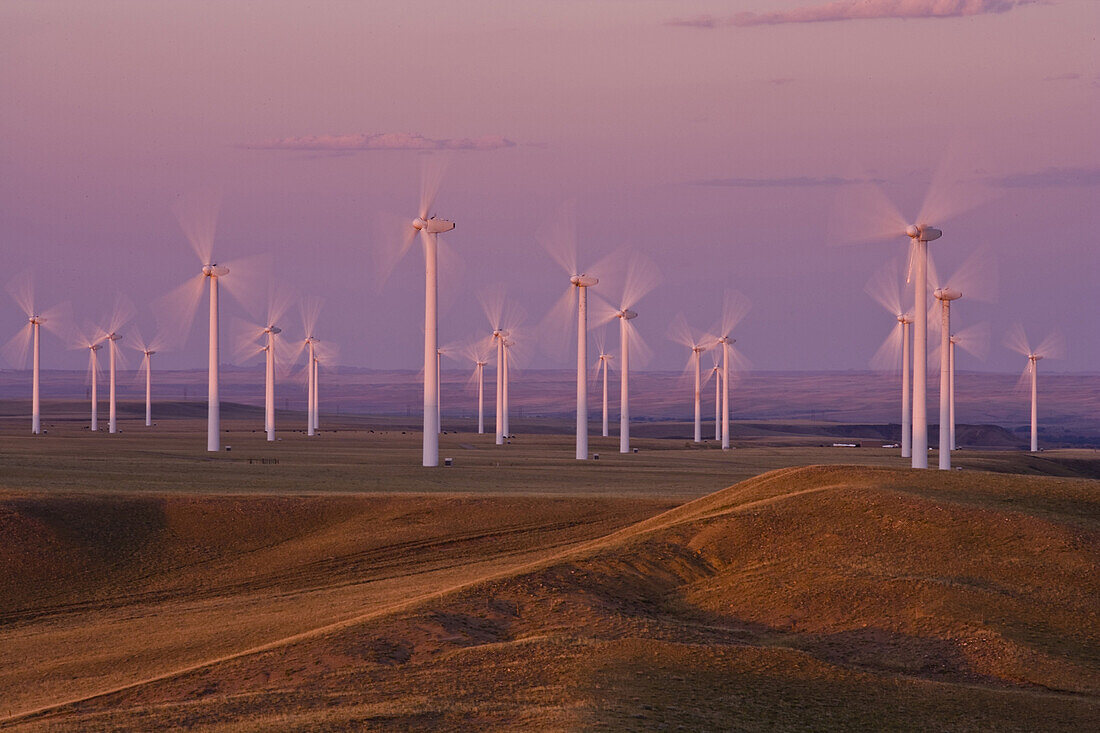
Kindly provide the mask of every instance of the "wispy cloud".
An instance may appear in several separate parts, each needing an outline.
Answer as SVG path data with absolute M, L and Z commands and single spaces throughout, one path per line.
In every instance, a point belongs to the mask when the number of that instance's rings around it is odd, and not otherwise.
M 999 186 L 1007 188 L 1046 188 L 1087 187 L 1100 186 L 1100 166 L 1093 167 L 1071 167 L 1057 168 L 1053 167 L 1034 172 L 1011 174 L 996 179 L 992 182 Z
M 1078 73 L 1064 73 L 1060 74 L 1052 75 L 1043 78 L 1043 80 L 1049 82 L 1078 80 L 1082 76 Z
M 484 136 L 476 138 L 453 138 L 433 139 L 414 133 L 378 133 L 374 134 L 329 135 L 280 138 L 240 144 L 241 148 L 259 150 L 324 151 L 343 152 L 389 150 L 406 150 L 419 151 L 452 150 L 482 151 L 513 147 L 517 144 L 501 136 Z
M 836 0 L 827 3 L 787 10 L 765 12 L 743 12 L 725 17 L 706 15 L 669 19 L 665 25 L 711 29 L 723 26 L 743 27 L 799 23 L 811 23 L 879 19 L 947 18 L 1002 13 L 1027 5 L 1038 4 L 1041 0 Z
M 764 178 L 740 177 L 721 178 L 693 181 L 689 185 L 725 187 L 754 188 L 807 187 L 830 187 L 861 184 L 880 181 L 868 178 L 848 178 L 836 176 L 825 176 L 821 177 L 807 176 L 794 176 L 790 177 Z

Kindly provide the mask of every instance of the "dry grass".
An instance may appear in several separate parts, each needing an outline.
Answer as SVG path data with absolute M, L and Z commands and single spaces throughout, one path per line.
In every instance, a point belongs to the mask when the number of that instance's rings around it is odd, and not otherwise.
M 624 729 L 1089 729 L 1100 714 L 1100 490 L 1096 481 L 971 472 L 945 473 L 845 466 L 782 469 L 670 509 L 687 489 L 655 490 L 664 472 L 691 466 L 703 476 L 734 459 L 714 451 L 650 451 L 622 458 L 626 498 L 547 497 L 577 468 L 543 447 L 543 492 L 521 467 L 501 472 L 531 494 L 446 496 L 216 497 L 182 496 L 46 497 L 12 493 L 4 503 L 6 597 L 0 641 L 1 696 L 12 711 L 51 706 L 19 725 L 87 729 L 194 727 L 209 730 L 324 729 Z M 1016 468 L 1015 455 L 1003 455 L 1001 470 Z M 780 460 L 762 451 L 753 461 Z M 189 672 L 165 674 L 204 661 Z

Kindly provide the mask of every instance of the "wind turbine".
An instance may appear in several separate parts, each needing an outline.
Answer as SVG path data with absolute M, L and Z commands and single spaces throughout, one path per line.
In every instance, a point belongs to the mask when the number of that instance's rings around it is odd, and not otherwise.
M 613 358 L 612 354 L 606 353 L 602 345 L 598 343 L 597 346 L 599 353 L 596 365 L 596 378 L 599 379 L 602 371 L 602 437 L 609 437 L 608 402 L 608 373 L 610 362 Z
M 620 453 L 630 453 L 629 420 L 629 372 L 631 341 L 635 342 L 635 350 L 643 346 L 632 322 L 639 315 L 633 309 L 639 300 L 656 286 L 658 279 L 657 270 L 650 260 L 635 253 L 628 261 L 625 276 L 622 282 L 622 294 L 618 307 L 611 312 L 610 318 L 619 320 L 620 333 Z
M 307 378 L 307 436 L 314 436 L 317 425 L 314 412 L 316 405 L 316 367 L 315 351 L 318 340 L 310 332 L 303 341 L 307 356 L 306 374 Z
M 490 349 L 496 349 L 496 444 L 501 445 L 509 434 L 508 384 L 508 342 L 520 326 L 524 316 L 523 311 L 516 303 L 507 297 L 505 287 L 499 284 L 479 290 L 478 297 L 492 333 L 483 352 L 474 355 L 476 360 L 488 361 Z M 483 345 L 487 342 L 476 342 Z
M 121 295 L 117 295 L 112 312 L 97 341 L 105 341 L 108 346 L 109 370 L 109 434 L 117 433 L 116 386 L 116 370 L 117 362 L 123 358 L 118 353 L 117 342 L 124 337 L 119 332 L 124 324 L 132 318 L 133 312 L 133 305 Z
M 273 324 L 269 324 L 263 331 L 267 341 L 263 347 L 265 354 L 265 428 L 266 438 L 269 442 L 275 440 L 275 376 L 276 356 L 275 352 L 276 336 L 283 331 Z
M 730 449 L 730 413 L 729 388 L 731 355 L 739 360 L 740 356 L 733 347 L 735 340 L 729 335 L 748 310 L 749 302 L 742 294 L 730 291 L 726 293 L 723 304 L 723 313 L 714 342 L 721 348 L 722 358 L 721 381 L 722 392 L 721 405 L 721 438 L 723 451 Z
M 438 446 L 439 434 L 438 354 L 438 235 L 453 230 L 456 223 L 432 215 L 434 200 L 442 176 L 443 168 L 438 159 L 424 164 L 421 179 L 420 201 L 417 214 L 410 224 L 405 226 L 404 236 L 397 254 L 399 260 L 419 235 L 425 258 L 425 293 L 423 374 L 424 380 L 423 403 L 423 432 L 422 465 L 426 467 L 439 466 Z
M 1030 452 L 1038 452 L 1037 413 L 1037 380 L 1038 362 L 1045 358 L 1058 358 L 1062 355 L 1064 348 L 1064 342 L 1060 334 L 1054 333 L 1049 336 L 1034 349 L 1030 347 L 1029 342 L 1022 326 L 1016 325 L 1010 332 L 1006 341 L 1006 345 L 1013 350 L 1027 357 L 1027 364 L 1021 377 L 1021 381 L 1030 380 L 1031 411 L 1030 418 Z
M 510 430 L 510 412 L 509 397 L 511 354 L 511 349 L 516 343 L 509 335 L 505 335 L 502 343 L 503 355 L 503 392 L 502 396 L 503 408 L 503 429 L 505 436 L 511 438 L 513 436 Z
M 712 352 L 713 364 L 711 372 L 715 382 L 715 441 L 721 441 L 721 390 L 723 381 L 722 378 L 720 361 L 717 352 Z
M 898 354 L 901 358 L 901 457 L 910 458 L 912 453 L 911 390 L 910 368 L 912 359 L 910 353 L 912 314 L 902 310 L 896 263 L 888 263 L 873 276 L 866 286 L 866 291 L 894 317 L 896 324 L 872 359 L 872 367 L 896 370 Z
M 109 433 L 113 434 L 117 432 L 116 410 L 116 372 L 117 348 L 117 341 L 121 339 L 122 335 L 112 331 L 104 335 L 104 339 L 108 342 L 109 362 Z
M 571 315 L 576 301 L 577 343 L 576 424 L 576 447 L 575 456 L 577 460 L 588 460 L 588 412 L 587 393 L 588 289 L 598 284 L 600 279 L 582 270 L 578 265 L 575 213 L 573 206 L 567 204 L 553 229 L 540 239 L 544 247 L 566 273 L 569 278 L 569 287 L 547 317 L 555 322 L 557 327 L 563 310 Z M 600 263 L 593 271 L 599 271 Z
M 941 304 L 939 357 L 940 361 L 940 382 L 939 397 L 940 405 L 938 466 L 940 470 L 948 470 L 951 466 L 950 454 L 953 449 L 952 424 L 953 380 L 953 348 L 951 342 L 951 302 L 964 296 L 960 287 L 965 285 L 969 293 L 971 283 L 977 288 L 980 281 L 991 282 L 988 258 L 982 250 L 974 253 L 948 281 L 955 286 L 939 286 L 938 278 L 933 271 L 931 279 L 936 288 L 932 294 Z M 992 300 L 992 291 L 978 291 L 977 295 L 979 299 Z
M 863 196 L 857 207 L 852 210 L 863 222 L 846 221 L 841 224 L 842 240 L 848 243 L 885 241 L 905 236 L 909 242 L 909 261 L 907 281 L 912 284 L 914 294 L 913 315 L 913 389 L 911 451 L 912 468 L 928 468 L 927 372 L 928 352 L 928 243 L 940 238 L 943 232 L 931 222 L 943 222 L 978 205 L 986 192 L 960 188 L 961 178 L 973 178 L 969 171 L 958 177 L 950 176 L 949 166 L 957 171 L 964 162 L 966 148 L 958 148 L 943 156 L 943 162 L 934 175 L 916 220 L 907 221 L 879 187 L 867 180 L 866 184 L 840 187 L 840 194 Z
M 961 346 L 963 350 L 980 359 L 984 359 L 984 354 L 988 347 L 989 337 L 989 329 L 988 324 L 983 323 L 971 326 L 951 335 L 949 359 L 950 374 L 949 379 L 950 401 L 949 411 L 950 419 L 950 444 L 951 450 L 957 450 L 956 434 L 955 381 L 956 346 Z
M 701 354 L 707 350 L 708 346 L 702 342 L 703 339 L 697 336 L 688 325 L 682 314 L 678 314 L 670 326 L 669 336 L 674 341 L 690 349 L 691 354 L 687 368 L 693 372 L 694 380 L 694 443 L 702 443 L 701 383 Z M 719 421 L 716 414 L 716 428 L 718 427 Z M 717 373 L 717 364 L 714 371 Z
M 9 281 L 7 288 L 13 298 L 25 313 L 27 320 L 24 326 L 5 346 L 5 351 L 9 361 L 17 368 L 25 368 L 28 347 L 32 351 L 32 434 L 41 434 L 40 376 L 41 364 L 41 327 L 43 326 L 59 335 L 67 319 L 67 304 L 61 304 L 43 312 L 34 307 L 33 284 L 29 273 L 23 273 Z
M 952 348 L 951 343 L 950 310 L 951 302 L 961 298 L 963 292 L 949 288 L 939 288 L 934 291 L 935 298 L 941 302 L 940 380 L 939 395 L 940 406 L 939 425 L 939 459 L 938 466 L 940 470 L 949 470 L 951 466 L 951 399 L 952 395 L 951 378 L 952 367 L 951 362 Z
M 98 378 L 98 351 L 102 348 L 102 344 L 98 343 L 90 343 L 85 346 L 89 351 L 89 371 L 91 379 L 91 407 L 90 430 L 94 432 L 98 431 L 98 392 L 97 388 Z
M 505 421 L 506 410 L 505 393 L 506 378 L 505 373 L 505 343 L 508 333 L 498 328 L 492 332 L 492 339 L 496 348 L 496 417 L 495 424 L 497 445 L 502 445 L 506 434 Z

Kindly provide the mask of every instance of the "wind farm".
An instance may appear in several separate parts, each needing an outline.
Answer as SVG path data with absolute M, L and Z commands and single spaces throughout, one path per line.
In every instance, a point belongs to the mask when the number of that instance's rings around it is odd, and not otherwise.
M 1094 47 L 1100 20 L 1090 2 L 822 0 L 681 5 L 447 3 L 208 5 L 154 1 L 116 4 L 11 4 L 0 11 L 0 85 L 13 114 L 0 115 L 0 237 L 6 257 L 0 360 L 0 728 L 15 730 L 1091 730 L 1100 715 L 1100 370 L 1094 303 L 1099 268 Z

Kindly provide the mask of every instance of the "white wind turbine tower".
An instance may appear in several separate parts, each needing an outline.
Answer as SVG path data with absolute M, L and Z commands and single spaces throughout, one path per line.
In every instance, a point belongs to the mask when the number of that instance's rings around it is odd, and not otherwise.
M 504 285 L 497 285 L 480 290 L 478 296 L 490 328 L 492 329 L 489 344 L 496 352 L 496 444 L 501 445 L 509 434 L 508 385 L 508 354 L 507 345 L 515 330 L 520 327 L 524 315 L 522 309 L 506 296 Z M 488 352 L 480 355 L 481 360 L 488 361 Z
M 45 327 L 59 336 L 68 318 L 67 304 L 60 304 L 43 313 L 35 307 L 33 292 L 33 283 L 29 273 L 23 273 L 9 281 L 7 288 L 13 298 L 25 313 L 27 318 L 26 324 L 5 346 L 5 351 L 9 361 L 17 368 L 22 369 L 26 363 L 27 351 L 31 349 L 32 363 L 32 434 L 41 434 L 41 397 L 40 382 L 41 358 L 41 326 Z
M 98 353 L 103 346 L 94 339 L 83 339 L 73 347 L 88 349 L 89 355 L 89 364 L 88 369 L 90 380 L 90 406 L 91 410 L 90 419 L 90 431 L 98 432 L 98 378 L 99 374 Z
M 940 354 L 940 376 L 939 399 L 940 400 L 938 466 L 940 470 L 949 470 L 951 466 L 951 429 L 950 414 L 951 392 L 951 369 L 950 358 L 952 350 L 950 342 L 950 309 L 952 301 L 960 299 L 964 295 L 961 291 L 948 288 L 939 288 L 934 291 L 934 297 L 941 302 L 941 314 L 940 329 L 941 333 Z
M 714 342 L 721 350 L 722 355 L 721 366 L 721 441 L 723 450 L 730 450 L 730 403 L 729 399 L 730 365 L 731 359 L 743 360 L 733 346 L 735 341 L 730 334 L 747 312 L 749 307 L 748 299 L 739 293 L 730 291 L 726 293 L 723 304 L 723 313 Z
M 939 402 L 940 400 L 938 467 L 942 470 L 949 470 L 951 466 L 951 452 L 953 448 L 952 427 L 953 375 L 950 314 L 952 301 L 960 299 L 964 294 L 960 287 L 965 286 L 972 297 L 982 300 L 992 300 L 992 290 L 980 290 L 979 284 L 983 279 L 987 284 L 992 282 L 991 267 L 988 256 L 983 250 L 973 254 L 949 281 L 953 286 L 939 286 L 939 279 L 933 270 L 931 280 L 936 287 L 933 294 L 940 303 L 940 343 L 939 347 L 940 373 Z
M 152 427 L 151 412 L 151 357 L 157 352 L 152 349 L 146 348 L 142 350 L 143 357 L 142 368 L 145 372 L 145 423 L 146 427 Z
M 318 340 L 309 331 L 303 342 L 307 357 L 306 373 L 307 383 L 307 436 L 314 436 L 317 424 L 314 412 L 316 404 L 316 371 L 315 367 L 316 361 L 315 351 Z
M 913 316 L 913 357 L 912 468 L 928 468 L 927 372 L 928 352 L 928 243 L 942 237 L 942 231 L 931 224 L 941 223 L 972 208 L 981 202 L 981 193 L 972 188 L 962 189 L 957 185 L 961 177 L 972 177 L 970 170 L 958 177 L 949 177 L 947 167 L 942 164 L 934 176 L 920 211 L 914 222 L 907 221 L 879 188 L 871 183 L 861 186 L 841 186 L 842 195 L 858 194 L 863 198 L 857 203 L 853 200 L 848 213 L 855 214 L 839 224 L 839 240 L 848 243 L 883 241 L 906 236 L 910 244 L 909 251 L 908 281 L 912 283 L 914 295 Z M 964 149 L 955 154 L 946 154 L 943 160 L 946 165 L 959 166 L 963 161 Z
M 229 274 L 230 268 L 217 262 L 213 254 L 218 205 L 214 196 L 179 199 L 173 208 L 181 228 L 200 261 L 201 269 L 198 277 L 185 283 L 160 301 L 171 310 L 166 316 L 179 322 L 170 325 L 181 330 L 180 336 L 183 340 L 189 331 L 204 288 L 209 287 L 208 406 L 207 435 L 207 451 L 214 452 L 220 451 L 220 404 L 219 381 L 220 340 L 219 319 L 219 288 L 221 279 Z
M 595 375 L 597 379 L 600 379 L 602 370 L 602 437 L 609 437 L 608 385 L 608 373 L 611 361 L 614 357 L 605 351 L 602 336 L 597 336 L 597 350 L 599 353 L 596 365 Z
M 957 450 L 956 434 L 955 381 L 956 346 L 961 346 L 963 350 L 983 360 L 989 341 L 989 328 L 988 324 L 983 323 L 974 325 L 953 334 L 950 338 L 949 363 L 949 380 L 950 402 L 949 407 L 950 425 L 949 444 L 952 451 Z
M 678 314 L 670 326 L 669 337 L 674 341 L 690 349 L 691 353 L 687 367 L 693 374 L 694 380 L 694 442 L 702 443 L 701 380 L 701 354 L 707 350 L 708 346 L 702 343 L 702 338 L 696 335 L 688 325 L 682 314 Z M 719 418 L 716 413 L 716 430 L 719 424 Z M 715 365 L 715 374 L 717 374 L 717 365 Z M 716 434 L 716 439 L 721 437 Z
M 505 436 L 511 438 L 513 435 L 510 430 L 510 425 L 509 421 L 510 415 L 509 395 L 510 375 L 510 367 L 512 359 L 511 350 L 516 343 L 512 338 L 510 334 L 506 334 L 502 343 L 503 365 L 503 391 L 502 395 L 503 411 L 503 429 Z
M 266 342 L 262 348 L 265 353 L 265 428 L 266 438 L 269 442 L 275 440 L 275 398 L 276 336 L 283 331 L 272 323 L 263 329 Z
M 639 350 L 644 346 L 632 322 L 639 315 L 633 309 L 637 302 L 656 286 L 658 279 L 657 269 L 648 258 L 635 254 L 628 260 L 619 306 L 610 313 L 610 319 L 618 319 L 620 328 L 620 453 L 630 453 L 629 422 L 629 369 L 631 349 Z
M 902 308 L 896 263 L 889 263 L 874 274 L 866 287 L 867 292 L 894 317 L 896 324 L 871 361 L 872 367 L 895 371 L 900 356 L 902 377 L 901 400 L 901 457 L 910 459 L 912 450 L 911 415 L 911 388 L 910 370 L 911 364 L 910 345 L 911 339 L 910 328 L 913 322 L 912 314 Z
M 321 343 L 315 339 L 313 343 L 312 374 L 313 387 L 312 396 L 312 427 L 315 435 L 319 430 L 319 368 L 321 364 L 330 365 L 336 363 L 337 349 L 330 343 Z
M 98 375 L 98 351 L 102 348 L 102 344 L 94 343 L 88 345 L 89 353 L 91 381 L 91 409 L 90 430 L 94 432 L 98 430 L 98 393 L 97 389 Z
M 506 331 L 496 327 L 492 334 L 492 339 L 496 349 L 496 414 L 495 418 L 496 444 L 502 446 L 506 434 L 505 421 L 506 408 L 504 395 L 505 383 L 505 342 L 508 335 Z
M 722 380 L 720 360 L 716 351 L 712 353 L 713 365 L 710 373 L 713 377 L 715 382 L 715 441 L 721 441 L 721 398 Z
M 574 298 L 576 303 L 577 335 L 576 446 L 575 456 L 577 460 L 588 460 L 587 346 L 588 336 L 588 317 L 587 290 L 599 283 L 598 278 L 580 270 L 578 265 L 576 235 L 575 213 L 572 206 L 567 205 L 552 230 L 540 238 L 543 246 L 568 275 L 570 287 L 547 316 L 553 325 L 560 327 L 563 311 L 572 314 Z
M 1031 400 L 1030 423 L 1030 452 L 1038 452 L 1037 413 L 1037 380 L 1038 362 L 1045 358 L 1060 358 L 1064 350 L 1064 341 L 1060 334 L 1054 333 L 1049 336 L 1035 348 L 1031 348 L 1023 327 L 1017 324 L 1009 333 L 1005 344 L 1011 349 L 1027 357 L 1027 364 L 1021 378 L 1021 383 L 1029 382 Z
M 476 382 L 478 410 L 478 434 L 484 434 L 485 430 L 484 409 L 484 368 L 489 362 L 490 353 L 493 348 L 495 342 L 493 338 L 487 339 L 483 338 L 475 340 L 461 349 L 463 353 L 474 365 L 474 370 L 467 384 Z
M 264 353 L 265 380 L 264 385 L 264 427 L 267 441 L 275 441 L 275 380 L 278 372 L 285 372 L 286 366 L 298 356 L 279 336 L 283 331 L 279 325 L 291 303 L 291 299 L 286 292 L 272 285 L 268 288 L 266 317 L 262 320 L 237 319 L 240 335 L 238 357 L 247 361 L 259 353 Z M 309 323 L 316 323 L 316 313 L 307 316 L 307 310 L 312 309 L 319 312 L 320 301 L 306 298 L 303 302 L 303 321 L 307 331 L 313 331 Z
M 117 362 L 122 358 L 118 353 L 117 342 L 123 338 L 119 331 L 124 324 L 133 316 L 133 306 L 122 295 L 116 297 L 114 308 L 106 327 L 100 335 L 98 340 L 107 342 L 109 363 L 109 433 L 114 435 L 117 431 L 116 384 L 116 372 Z
M 423 373 L 424 377 L 422 466 L 434 467 L 439 465 L 438 447 L 439 439 L 438 350 L 438 235 L 455 229 L 455 222 L 431 215 L 434 200 L 443 172 L 442 162 L 436 159 L 426 162 L 422 171 L 420 201 L 417 215 L 405 229 L 405 235 L 397 255 L 400 259 L 419 235 L 423 247 L 425 260 L 425 296 Z

